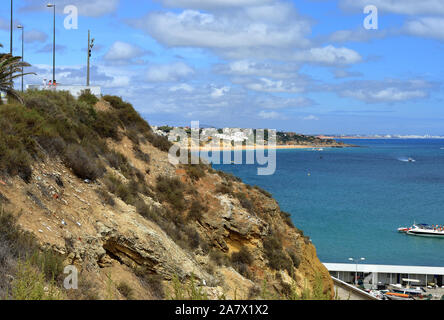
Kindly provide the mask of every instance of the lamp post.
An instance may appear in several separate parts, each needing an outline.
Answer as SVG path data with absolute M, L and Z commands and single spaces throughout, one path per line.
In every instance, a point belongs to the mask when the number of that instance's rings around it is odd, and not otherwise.
M 53 84 L 54 84 L 56 80 L 55 77 L 55 46 L 56 41 L 55 30 L 56 14 L 55 16 L 56 10 L 56 5 L 54 4 L 47 4 L 48 9 L 49 8 L 53 8 Z
M 22 57 L 22 62 L 24 62 L 24 26 L 22 25 L 18 25 L 17 28 L 22 30 L 22 52 L 21 59 Z M 23 94 L 24 91 L 24 68 L 22 65 L 21 85 L 21 90 Z
M 355 262 L 356 266 L 355 277 L 355 283 L 356 287 L 358 285 L 357 276 L 357 268 L 358 264 L 360 261 L 364 261 L 366 259 L 362 257 L 361 258 L 357 259 L 359 258 L 350 258 L 347 260 L 354 262 Z
M 13 0 L 11 0 L 11 4 L 10 7 L 11 11 L 10 18 L 10 53 L 12 57 L 13 51 Z M 12 78 L 12 74 L 11 72 L 10 81 L 11 86 L 12 88 L 14 84 Z
M 13 0 L 11 0 L 11 4 L 10 9 L 11 9 L 10 22 L 10 53 L 12 56 L 13 50 Z

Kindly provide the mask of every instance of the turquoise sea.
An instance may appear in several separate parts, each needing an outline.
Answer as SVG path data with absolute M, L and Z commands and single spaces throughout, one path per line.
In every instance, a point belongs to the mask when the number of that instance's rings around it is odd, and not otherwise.
M 323 262 L 347 263 L 349 257 L 365 257 L 367 264 L 378 264 L 444 266 L 444 239 L 434 239 L 410 236 L 398 233 L 396 229 L 401 226 L 410 226 L 413 222 L 444 225 L 444 140 L 429 139 L 407 140 L 389 139 L 391 140 L 344 140 L 344 142 L 359 145 L 359 148 L 329 149 L 322 151 L 300 150 L 277 150 L 277 170 L 273 176 L 257 176 L 256 165 L 216 165 L 212 167 L 235 174 L 248 184 L 257 185 L 269 191 L 278 201 L 282 209 L 290 213 L 296 226 L 309 236 L 316 247 L 319 258 Z M 417 162 L 407 162 L 408 157 L 414 158 Z

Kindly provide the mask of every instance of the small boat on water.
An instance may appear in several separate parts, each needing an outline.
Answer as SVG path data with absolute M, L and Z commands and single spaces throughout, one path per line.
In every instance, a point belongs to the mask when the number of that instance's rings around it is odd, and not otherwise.
M 405 233 L 408 235 L 420 236 L 427 237 L 431 237 L 444 238 L 444 226 L 440 225 L 417 224 L 416 223 L 411 227 L 405 227 L 397 228 L 398 232 Z

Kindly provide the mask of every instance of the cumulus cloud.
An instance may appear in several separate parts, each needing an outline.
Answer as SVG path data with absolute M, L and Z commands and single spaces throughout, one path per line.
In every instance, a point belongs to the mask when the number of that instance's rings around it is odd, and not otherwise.
M 444 40 L 444 17 L 425 17 L 417 20 L 411 20 L 407 22 L 404 28 L 404 31 L 409 34 L 416 36 L 433 38 L 441 40 Z
M 175 82 L 194 74 L 194 70 L 183 62 L 175 62 L 177 63 L 168 64 L 154 65 L 150 66 L 146 72 L 145 76 L 145 80 L 151 82 Z
M 275 111 L 260 111 L 258 114 L 259 117 L 263 119 L 278 120 L 283 120 L 287 119 L 287 117 Z
M 339 48 L 330 45 L 320 48 L 313 48 L 299 52 L 295 54 L 294 59 L 298 61 L 312 63 L 316 64 L 335 65 L 341 65 L 352 64 L 357 63 L 362 61 L 361 55 L 357 52 L 353 50 L 343 47 Z
M 276 79 L 287 79 L 297 77 L 298 75 L 299 66 L 295 64 L 289 63 L 271 63 L 260 61 L 253 61 L 248 59 L 239 60 L 233 61 L 227 64 L 220 64 L 215 66 L 215 71 L 222 74 L 239 77 L 240 76 L 251 76 L 266 77 Z
M 415 36 L 431 38 L 440 40 L 444 40 L 444 34 L 443 30 L 444 22 L 444 6 L 442 0 L 392 0 L 388 1 L 384 0 L 341 0 L 340 5 L 344 10 L 361 10 L 367 5 L 375 5 L 380 13 L 389 13 L 403 15 L 410 17 L 403 27 L 396 29 L 387 31 L 383 30 L 379 31 L 366 32 L 362 30 L 343 30 L 335 32 L 331 35 L 330 40 L 339 42 L 352 41 L 365 41 L 374 38 L 384 37 L 391 34 L 395 34 L 403 33 Z
M 436 14 L 444 15 L 444 8 L 443 4 L 441 0 L 389 0 L 340 0 L 340 6 L 346 10 L 358 10 L 362 13 L 363 8 L 368 5 L 375 5 L 381 13 L 391 13 L 407 15 L 438 15 Z
M 309 115 L 302 118 L 302 119 L 306 121 L 317 121 L 320 119 L 317 116 L 313 115 Z
M 120 41 L 115 41 L 112 45 L 107 53 L 105 54 L 104 59 L 107 61 L 115 63 L 125 64 L 138 63 L 135 59 L 143 56 L 148 52 L 138 46 L 128 43 Z
M 166 6 L 178 8 L 208 9 L 241 7 L 262 5 L 271 3 L 275 0 L 213 0 L 209 1 L 195 0 L 160 0 Z
M 170 87 L 169 91 L 176 92 L 176 91 L 180 91 L 182 90 L 186 92 L 190 92 L 194 91 L 194 88 L 190 85 L 185 83 L 181 83 L 183 84 L 180 84 Z
M 210 49 L 226 57 L 232 58 L 237 57 L 245 58 L 247 53 L 255 56 L 259 54 L 277 54 L 284 48 L 289 49 L 294 48 L 307 47 L 311 42 L 304 37 L 311 32 L 311 22 L 299 16 L 291 4 L 275 3 L 271 5 L 238 9 L 235 13 L 206 13 L 194 10 L 185 10 L 181 12 L 152 12 L 143 18 L 130 21 L 130 25 L 145 31 L 165 46 L 172 47 L 193 47 Z
M 98 17 L 115 12 L 119 6 L 120 0 L 93 0 L 95 1 L 87 0 L 58 0 L 56 3 L 56 8 L 59 13 L 63 13 L 64 7 L 69 5 L 73 5 L 77 7 L 79 15 L 91 17 Z M 43 11 L 48 10 L 46 6 L 48 2 L 47 0 L 24 0 L 24 5 L 19 9 L 23 12 L 34 11 Z
M 291 93 L 300 93 L 305 91 L 305 83 L 300 83 L 288 81 L 278 80 L 273 80 L 265 78 L 258 78 L 260 79 L 250 81 L 244 84 L 245 87 L 251 90 L 258 91 L 274 93 L 282 92 Z
M 230 92 L 230 87 L 225 86 L 218 88 L 214 87 L 212 88 L 211 97 L 214 98 L 220 98 L 224 96 L 229 92 Z
M 382 81 L 361 81 L 349 82 L 336 86 L 332 89 L 337 92 L 340 96 L 352 98 L 369 103 L 394 103 L 425 98 L 429 96 L 429 91 L 437 85 L 423 80 L 414 80 L 404 81 L 392 79 Z

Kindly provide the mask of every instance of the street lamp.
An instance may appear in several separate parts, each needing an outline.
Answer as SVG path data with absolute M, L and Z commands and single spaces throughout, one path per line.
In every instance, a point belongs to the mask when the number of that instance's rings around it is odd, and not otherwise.
M 366 259 L 362 257 L 361 258 L 357 259 L 359 258 L 349 258 L 348 260 L 353 262 L 353 260 L 356 264 L 355 279 L 355 283 L 356 287 L 358 285 L 357 274 L 357 268 L 358 264 L 360 261 L 364 261 Z
M 24 63 L 24 26 L 22 25 L 18 25 L 17 28 L 22 30 L 22 63 Z M 23 83 L 24 77 L 24 68 L 22 64 L 22 66 L 21 84 L 21 88 L 22 94 L 24 91 L 24 81 Z
M 10 53 L 12 56 L 13 50 L 13 0 L 11 0 L 11 4 L 10 9 L 11 9 L 10 22 Z
M 10 7 L 11 11 L 10 20 L 10 53 L 12 57 L 13 51 L 13 0 L 11 0 L 11 4 Z M 12 74 L 11 72 L 10 81 L 11 86 L 12 88 L 14 84 L 12 78 Z
M 55 41 L 56 43 L 55 28 L 56 17 L 55 13 L 56 5 L 54 4 L 47 4 L 48 9 L 49 8 L 53 8 L 53 84 L 54 84 L 56 79 L 55 78 Z

